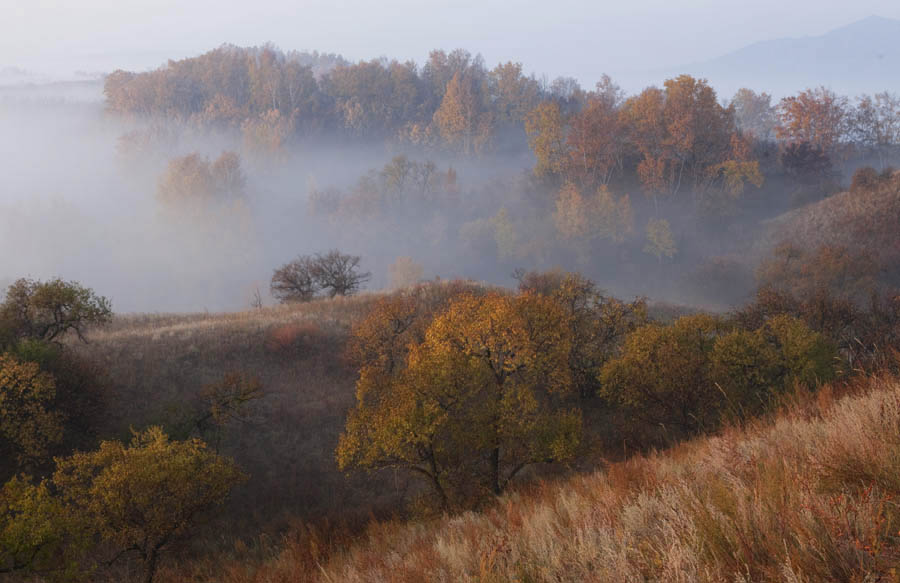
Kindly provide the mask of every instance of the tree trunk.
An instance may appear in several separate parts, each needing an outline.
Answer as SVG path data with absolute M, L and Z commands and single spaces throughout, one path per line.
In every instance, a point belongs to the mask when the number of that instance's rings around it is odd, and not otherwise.
M 152 583 L 154 578 L 157 565 L 158 553 L 155 549 L 151 550 L 148 558 L 146 562 L 147 569 L 144 581 L 144 583 Z
M 491 454 L 492 476 L 492 487 L 495 495 L 500 495 L 502 492 L 502 488 L 500 478 L 500 447 L 495 447 Z

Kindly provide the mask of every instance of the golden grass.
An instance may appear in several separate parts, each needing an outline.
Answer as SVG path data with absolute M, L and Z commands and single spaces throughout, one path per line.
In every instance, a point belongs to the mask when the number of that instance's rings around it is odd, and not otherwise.
M 556 484 L 542 483 L 504 497 L 490 510 L 415 523 L 372 523 L 364 538 L 351 546 L 311 555 L 308 546 L 287 538 L 283 550 L 259 566 L 235 561 L 199 580 L 265 583 L 311 581 L 371 582 L 456 581 L 681 581 L 685 582 L 754 581 L 897 581 L 900 558 L 900 381 L 874 378 L 866 382 L 865 391 L 836 401 L 828 388 L 816 396 L 798 400 L 774 420 L 687 443 L 670 451 L 612 465 L 607 471 L 575 477 Z

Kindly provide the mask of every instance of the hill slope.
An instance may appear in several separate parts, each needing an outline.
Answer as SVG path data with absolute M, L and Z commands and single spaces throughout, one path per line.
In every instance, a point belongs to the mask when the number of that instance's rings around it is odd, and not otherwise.
M 372 526 L 367 541 L 310 571 L 308 557 L 290 546 L 261 569 L 234 568 L 223 581 L 657 581 L 892 581 L 900 562 L 900 509 L 896 501 L 900 493 L 900 387 L 897 380 L 869 380 L 863 393 L 836 401 L 827 387 L 815 397 L 797 404 L 774 421 L 686 444 L 671 452 L 611 466 L 609 470 L 505 497 L 492 509 L 482 514 L 470 513 L 426 523 Z

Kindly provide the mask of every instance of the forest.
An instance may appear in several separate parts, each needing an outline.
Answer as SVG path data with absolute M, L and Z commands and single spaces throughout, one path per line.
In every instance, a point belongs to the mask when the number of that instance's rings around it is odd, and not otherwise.
M 422 65 L 383 58 L 353 63 L 337 55 L 226 46 L 145 72 L 114 71 L 103 79 L 102 101 L 88 106 L 12 99 L 7 110 L 26 119 L 69 119 L 80 130 L 59 133 L 60 148 L 91 138 L 59 171 L 73 187 L 96 190 L 77 212 L 37 218 L 12 204 L 2 209 L 0 245 L 22 240 L 38 227 L 75 258 L 66 273 L 50 273 L 41 247 L 27 248 L 0 273 L 0 580 L 173 582 L 693 580 L 894 581 L 900 549 L 898 441 L 900 418 L 900 170 L 900 97 L 889 92 L 846 97 L 821 86 L 778 98 L 754 87 L 723 97 L 704 79 L 681 74 L 629 96 L 607 75 L 587 90 L 571 77 L 549 81 L 510 61 L 491 68 L 466 50 L 432 51 Z M 72 226 L 105 229 L 108 239 L 95 241 Z

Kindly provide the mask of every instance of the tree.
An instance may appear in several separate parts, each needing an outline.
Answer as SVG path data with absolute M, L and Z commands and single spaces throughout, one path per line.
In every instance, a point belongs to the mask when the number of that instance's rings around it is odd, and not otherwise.
M 422 279 L 423 273 L 423 267 L 408 256 L 397 257 L 395 262 L 389 266 L 389 285 L 391 289 L 400 289 L 412 286 L 418 283 Z
M 884 171 L 887 156 L 891 150 L 900 143 L 900 97 L 888 92 L 884 92 L 871 96 L 865 95 L 861 96 L 852 117 L 852 132 L 855 140 L 862 145 L 875 150 L 879 158 L 880 167 Z
M 305 302 L 313 299 L 318 291 L 318 283 L 314 276 L 314 258 L 307 256 L 302 256 L 276 269 L 272 276 L 270 289 L 273 296 L 283 303 L 290 302 Z
M 86 544 L 85 532 L 67 510 L 60 499 L 53 494 L 51 485 L 46 481 L 35 484 L 23 477 L 16 477 L 5 483 L 0 490 L 0 574 L 27 574 L 57 575 L 66 580 L 84 574 L 77 561 L 78 553 Z
M 244 196 L 246 180 L 241 167 L 240 157 L 235 152 L 223 151 L 219 157 L 212 162 L 196 153 L 171 159 L 158 185 L 157 196 L 163 203 L 175 205 L 203 205 L 215 202 L 233 201 Z
M 95 535 L 97 540 L 113 546 L 118 551 L 113 560 L 127 553 L 137 553 L 145 568 L 144 581 L 153 582 L 161 553 L 178 540 L 186 538 L 202 516 L 223 503 L 234 486 L 247 479 L 230 459 L 211 453 L 201 440 L 171 441 L 159 427 L 152 427 L 136 434 L 129 445 L 114 441 L 103 441 L 97 451 L 75 454 L 70 457 L 58 460 L 53 482 L 69 512 L 74 513 Z
M 720 325 L 713 317 L 702 315 L 681 317 L 669 326 L 650 324 L 640 327 L 627 337 L 621 356 L 610 361 L 603 367 L 600 376 L 602 394 L 621 407 L 628 414 L 649 424 L 672 428 L 690 434 L 715 426 L 721 405 L 722 393 L 707 380 L 707 354 L 711 350 Z
M 599 390 L 599 376 L 604 364 L 616 354 L 627 335 L 647 321 L 646 300 L 640 299 L 630 302 L 624 302 L 604 294 L 594 282 L 574 272 L 564 275 L 556 288 L 547 294 L 561 306 L 565 315 L 565 323 L 571 335 L 571 341 L 568 365 L 573 377 L 573 382 L 581 397 L 588 398 L 595 396 Z
M 528 137 L 529 146 L 537 160 L 534 170 L 534 174 L 539 177 L 544 177 L 561 174 L 565 168 L 568 152 L 566 144 L 565 127 L 563 118 L 558 103 L 546 100 L 529 112 L 525 119 L 525 127 Z
M 583 196 L 577 187 L 571 183 L 566 183 L 558 194 L 554 218 L 558 234 L 564 239 L 587 245 L 598 239 L 606 239 L 616 243 L 622 243 L 626 235 L 633 230 L 633 219 L 630 198 L 626 195 L 616 200 L 606 186 L 600 186 L 593 196 Z
M 726 410 L 733 416 L 741 418 L 753 417 L 772 409 L 773 402 L 799 384 L 814 387 L 834 379 L 837 354 L 834 345 L 823 336 L 813 331 L 799 319 L 786 315 L 778 315 L 768 320 L 755 331 L 736 329 L 718 338 L 709 354 L 709 379 L 727 398 Z
M 848 100 L 823 87 L 807 89 L 796 95 L 783 98 L 778 106 L 778 124 L 775 129 L 778 138 L 792 144 L 806 143 L 828 155 L 833 155 L 848 137 L 849 123 Z
M 647 223 L 646 234 L 646 243 L 643 249 L 645 253 L 654 255 L 661 264 L 663 257 L 672 258 L 676 254 L 677 250 L 668 221 L 664 219 L 652 219 Z
M 768 141 L 775 138 L 776 111 L 771 102 L 771 96 L 764 92 L 758 94 L 749 88 L 740 88 L 731 100 L 731 106 L 735 113 L 735 120 L 738 128 L 743 132 L 753 136 L 759 140 Z
M 570 341 L 561 308 L 548 298 L 526 295 L 513 298 L 497 294 L 475 295 L 465 294 L 452 300 L 448 308 L 429 325 L 423 341 L 411 347 L 404 367 L 391 374 L 379 374 L 371 368 L 362 370 L 357 386 L 357 406 L 350 414 L 336 454 L 342 469 L 354 466 L 373 469 L 399 466 L 426 478 L 444 506 L 450 505 L 475 485 L 498 495 L 523 468 L 532 463 L 565 460 L 573 455 L 580 438 L 580 415 L 565 407 L 565 397 L 572 388 L 567 362 Z
M 19 279 L 8 288 L 5 301 L 0 306 L 0 342 L 4 328 L 15 339 L 35 339 L 50 342 L 58 342 L 68 331 L 74 331 L 78 338 L 85 342 L 83 334 L 89 326 L 106 324 L 110 321 L 112 314 L 110 303 L 108 299 L 77 283 L 55 279 L 45 282 L 27 279 Z
M 570 175 L 584 186 L 590 188 L 608 184 L 614 173 L 621 166 L 624 150 L 617 106 L 613 96 L 590 98 L 581 110 L 573 115 L 569 123 L 569 131 L 566 139 L 569 158 Z
M 40 463 L 46 460 L 52 446 L 60 442 L 63 435 L 63 416 L 52 407 L 56 394 L 56 385 L 52 376 L 40 370 L 38 364 L 31 362 L 23 362 L 8 354 L 0 354 L 0 453 L 3 461 L 0 465 L 0 479 L 7 478 L 23 467 Z M 10 468 L 6 465 L 13 460 L 14 464 Z
M 362 257 L 344 254 L 335 249 L 323 254 L 316 254 L 312 264 L 312 275 L 317 284 L 318 288 L 325 291 L 329 297 L 352 295 L 356 293 L 364 283 L 370 279 L 372 273 L 359 271 L 359 264 Z
M 451 148 L 470 154 L 476 151 L 476 146 L 481 144 L 486 136 L 477 135 L 484 130 L 483 125 L 489 123 L 489 119 L 482 114 L 480 88 L 476 86 L 475 80 L 470 76 L 456 72 L 447 85 L 446 91 L 440 106 L 434 114 L 434 121 L 445 143 Z
M 352 295 L 371 277 L 371 272 L 359 272 L 360 257 L 341 253 L 337 250 L 332 250 L 324 254 L 319 253 L 313 256 L 301 256 L 275 270 L 271 282 L 271 290 L 273 295 L 282 302 L 301 302 L 313 300 L 318 292 L 324 292 L 330 297 Z

